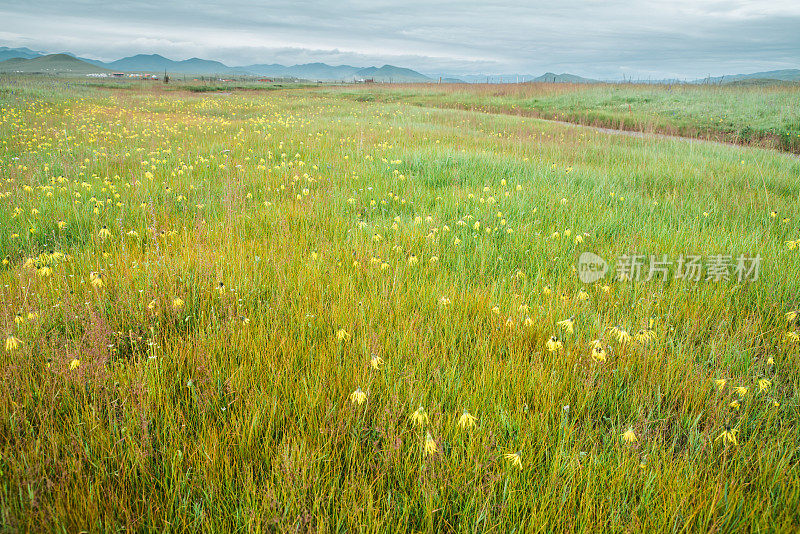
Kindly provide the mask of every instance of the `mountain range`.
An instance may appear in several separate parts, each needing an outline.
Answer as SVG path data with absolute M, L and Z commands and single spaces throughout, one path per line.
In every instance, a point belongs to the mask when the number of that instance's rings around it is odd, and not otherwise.
M 253 64 L 232 67 L 218 61 L 196 58 L 179 61 L 172 60 L 157 54 L 139 54 L 108 62 L 79 57 L 67 52 L 56 54 L 48 54 L 26 48 L 12 48 L 1 46 L 0 51 L 0 72 L 71 74 L 82 74 L 120 72 L 161 73 L 224 76 L 261 76 L 273 78 L 290 78 L 317 81 L 351 81 L 371 79 L 380 82 L 435 82 L 440 80 L 445 83 L 518 83 L 523 82 L 578 83 L 596 83 L 600 81 L 567 73 L 557 74 L 550 72 L 537 76 L 526 74 L 478 75 L 441 74 L 431 73 L 426 75 L 411 69 L 389 65 L 365 67 L 358 67 L 347 65 L 330 65 L 320 62 L 288 66 L 279 64 Z M 748 74 L 729 75 L 695 80 L 689 83 L 747 83 L 751 81 L 800 81 L 800 69 L 786 69 Z M 666 80 L 662 82 L 674 83 L 678 80 Z
M 331 66 L 324 63 L 313 63 L 289 66 L 277 64 L 259 64 L 230 67 L 218 61 L 195 58 L 179 61 L 172 60 L 157 54 L 140 54 L 108 62 L 79 57 L 67 52 L 59 54 L 44 55 L 29 49 L 13 49 L 1 46 L 0 55 L 0 71 L 11 72 L 34 72 L 86 74 L 92 72 L 100 73 L 117 72 L 137 72 L 160 73 L 226 76 L 261 76 L 326 81 L 348 81 L 368 79 L 383 82 L 432 82 L 432 79 L 414 70 L 390 65 L 363 68 L 346 65 Z

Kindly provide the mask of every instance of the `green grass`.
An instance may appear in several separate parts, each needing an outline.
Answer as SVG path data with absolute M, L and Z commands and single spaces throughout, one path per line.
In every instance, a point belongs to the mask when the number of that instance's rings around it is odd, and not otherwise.
M 123 91 L 19 81 L 0 90 L 0 259 L 0 340 L 16 337 L 22 345 L 0 352 L 0 522 L 7 530 L 268 531 L 794 531 L 799 525 L 798 347 L 785 314 L 798 308 L 800 159 L 765 149 L 610 135 L 519 116 L 411 105 L 442 97 L 416 88 L 361 98 L 362 91 L 299 89 L 218 96 L 148 87 Z M 759 281 L 605 281 L 584 286 L 572 270 L 584 250 L 612 261 L 625 253 L 762 255 Z M 465 410 L 478 418 L 474 429 L 457 423 Z M 592 358 L 591 341 L 600 339 L 606 359 Z M 422 406 L 429 421 L 416 426 L 411 415 Z M 564 346 L 550 353 L 545 342 L 557 334 Z M 611 332 L 616 324 L 636 338 L 628 342 Z M 737 444 L 720 438 L 727 425 L 736 431 Z M 574 315 L 573 334 L 556 324 Z M 358 388 L 367 395 L 362 405 L 350 397 Z
M 437 106 L 534 116 L 576 123 L 634 131 L 660 133 L 771 147 L 800 154 L 800 86 L 796 84 L 774 84 L 765 86 L 741 85 L 734 86 L 676 85 L 584 84 L 445 85 L 427 86 L 374 86 L 357 90 L 349 88 L 339 90 L 340 94 L 359 100 L 401 101 L 420 105 Z

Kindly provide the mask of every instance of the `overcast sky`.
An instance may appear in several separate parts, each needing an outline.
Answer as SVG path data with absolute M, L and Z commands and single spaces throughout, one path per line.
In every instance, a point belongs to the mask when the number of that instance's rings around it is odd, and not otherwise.
M 138 53 L 158 53 L 175 60 L 196 57 L 219 60 L 231 66 L 259 63 L 297 64 L 316 61 L 357 66 L 392 64 L 431 74 L 478 74 L 566 72 L 603 79 L 676 77 L 685 78 L 800 67 L 800 0 L 566 0 L 534 1 L 406 0 L 267 1 L 259 0 L 191 1 L 145 0 L 0 0 L 0 46 L 23 46 L 51 53 L 65 51 L 96 59 L 111 60 Z

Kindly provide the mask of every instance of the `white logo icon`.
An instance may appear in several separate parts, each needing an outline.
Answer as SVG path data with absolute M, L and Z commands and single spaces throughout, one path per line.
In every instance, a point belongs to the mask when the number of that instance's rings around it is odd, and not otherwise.
M 590 252 L 584 252 L 579 256 L 578 263 L 578 275 L 580 280 L 584 283 L 592 283 L 597 281 L 604 277 L 608 271 L 608 264 L 602 257 Z

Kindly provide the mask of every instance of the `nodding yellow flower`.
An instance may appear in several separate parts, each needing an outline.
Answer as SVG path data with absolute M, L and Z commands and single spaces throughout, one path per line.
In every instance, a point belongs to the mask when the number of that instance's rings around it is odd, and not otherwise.
M 430 433 L 431 432 L 427 432 L 426 435 L 424 446 L 425 455 L 427 456 L 435 454 L 437 450 L 437 446 Z
M 591 357 L 594 362 L 605 362 L 607 355 L 606 350 L 601 346 L 595 346 L 592 350 Z
M 734 391 L 738 394 L 740 398 L 746 396 L 749 388 L 743 386 L 739 386 L 734 388 Z
M 366 399 L 367 395 L 362 391 L 359 386 L 355 391 L 351 393 L 350 397 L 351 403 L 360 405 L 364 403 Z
M 147 308 L 151 311 L 155 309 L 156 305 L 156 300 L 152 300 L 148 303 Z
M 69 366 L 71 370 L 77 369 L 81 364 L 81 361 L 78 359 L 74 359 L 70 362 Z
M 738 429 L 731 429 L 730 426 L 726 425 L 723 431 L 715 440 L 716 441 L 722 439 L 724 444 L 738 445 L 737 435 L 738 433 Z
M 415 256 L 417 255 L 412 254 L 408 259 L 409 260 L 407 262 L 409 266 L 413 266 L 417 264 L 418 262 L 418 258 Z
M 777 217 L 777 211 L 774 210 L 770 212 L 770 218 L 774 218 L 773 219 Z
M 5 344 L 5 350 L 9 352 L 13 351 L 18 349 L 22 343 L 20 339 L 10 334 L 6 339 Z
M 58 221 L 57 225 L 59 229 L 62 229 L 66 227 L 66 225 L 65 221 L 61 220 L 59 221 Z
M 574 329 L 575 317 L 573 316 L 569 318 L 558 322 L 557 325 L 561 326 L 566 332 L 566 333 L 570 334 L 574 333 Z
M 726 379 L 715 379 L 714 382 L 718 389 L 718 391 L 722 391 L 726 385 L 727 381 Z
M 556 336 L 552 336 L 546 343 L 546 348 L 550 353 L 555 352 L 560 350 L 563 348 L 563 344 Z
M 9 265 L 10 261 L 10 257 L 8 254 L 2 261 L 2 265 L 5 265 L 3 266 Z
M 514 453 L 508 453 L 504 454 L 504 458 L 510 461 L 512 466 L 517 468 L 521 470 L 522 468 L 521 451 L 518 451 Z
M 350 334 L 344 329 L 339 329 L 336 334 L 336 337 L 338 341 L 346 341 L 350 339 Z
M 175 297 L 172 301 L 172 305 L 174 309 L 179 309 L 183 307 L 184 305 L 184 300 L 179 297 Z
M 491 312 L 495 315 L 499 315 L 500 313 L 500 309 L 498 306 L 494 306 L 491 310 Z
M 736 400 L 732 400 L 734 401 L 730 402 L 729 407 L 733 409 L 738 410 L 740 409 L 740 403 Z
M 14 319 L 15 324 L 19 325 L 23 324 L 25 320 L 23 315 L 21 313 L 17 313 Z
M 774 364 L 774 358 L 771 356 L 770 356 L 767 361 L 767 364 L 771 366 L 775 365 Z
M 379 356 L 375 355 L 373 355 L 370 360 L 370 365 L 376 370 L 380 370 L 380 368 L 383 364 L 384 363 L 383 359 Z
M 477 418 L 469 413 L 465 410 L 461 416 L 458 421 L 459 426 L 463 429 L 468 429 L 474 427 L 476 423 Z
M 611 328 L 611 332 L 617 336 L 617 340 L 621 343 L 627 342 L 631 340 L 630 334 L 625 330 L 619 326 L 615 326 Z
M 627 443 L 632 443 L 637 441 L 638 439 L 633 430 L 630 426 L 627 431 L 622 434 L 622 440 Z
M 98 288 L 103 287 L 104 283 L 101 273 L 96 272 L 92 272 L 90 275 L 90 282 L 93 287 Z
M 220 281 L 217 286 L 216 289 L 217 292 L 221 295 L 223 294 L 225 290 L 225 286 L 224 282 Z
M 580 301 L 585 301 L 589 299 L 589 294 L 582 288 L 581 288 L 577 295 L 577 300 Z
M 429 422 L 429 418 L 424 408 L 421 405 L 416 411 L 412 413 L 411 418 L 412 422 L 414 426 L 423 426 Z
M 771 384 L 771 381 L 765 378 L 762 378 L 758 380 L 759 393 L 768 390 Z
M 795 331 L 790 331 L 786 332 L 785 336 L 788 341 L 796 343 L 800 339 L 800 335 Z
M 101 238 L 105 238 L 111 236 L 111 231 L 105 226 L 103 226 L 99 232 L 99 234 Z
M 795 322 L 798 317 L 798 311 L 791 311 L 785 314 L 786 321 L 788 322 Z

